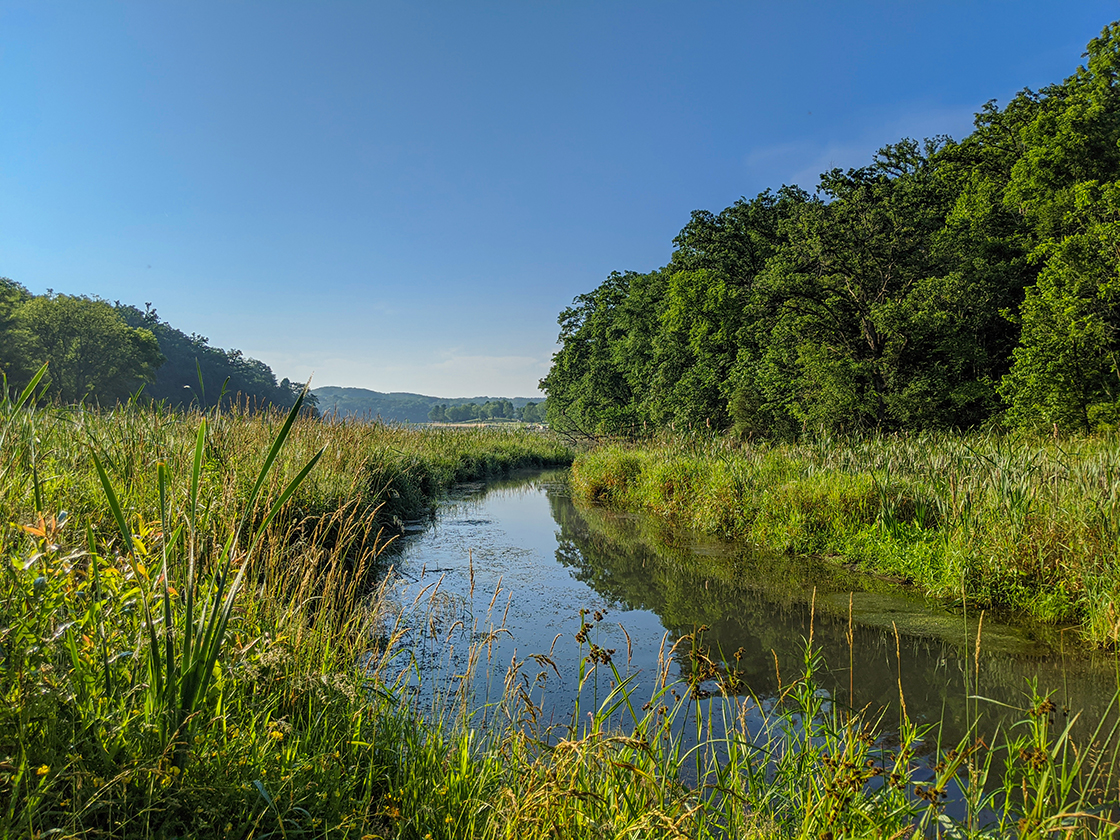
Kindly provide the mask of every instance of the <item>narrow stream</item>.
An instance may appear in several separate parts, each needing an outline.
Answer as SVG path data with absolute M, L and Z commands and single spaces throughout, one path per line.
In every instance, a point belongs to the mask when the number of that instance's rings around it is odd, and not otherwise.
M 453 680 L 467 672 L 471 642 L 480 655 L 472 674 L 476 705 L 498 700 L 511 661 L 522 662 L 517 681 L 551 721 L 565 722 L 572 713 L 581 659 L 591 643 L 612 652 L 613 663 L 623 677 L 633 675 L 635 707 L 649 699 L 662 661 L 668 661 L 671 678 L 689 666 L 684 644 L 668 657 L 675 643 L 701 626 L 707 655 L 723 661 L 764 708 L 803 669 L 805 641 L 811 635 L 829 668 L 820 680 L 835 702 L 882 712 L 884 730 L 898 722 L 900 684 L 907 714 L 914 722 L 943 723 L 943 737 L 959 739 L 980 708 L 983 734 L 1022 718 L 1031 681 L 1044 693 L 1052 691 L 1060 715 L 1081 713 L 1074 730 L 1089 736 L 1115 693 L 1118 673 L 1115 655 L 1082 649 L 1071 631 L 1005 622 L 958 604 L 952 611 L 891 583 L 846 571 L 831 563 L 772 554 L 675 531 L 647 517 L 576 507 L 569 496 L 564 471 L 531 474 L 500 482 L 460 487 L 440 506 L 433 528 L 405 537 L 397 560 L 399 604 L 423 604 L 413 609 L 414 631 L 425 638 L 426 666 Z M 601 666 L 580 697 L 580 715 L 602 701 L 610 690 L 612 674 Z M 580 645 L 581 609 L 592 628 Z

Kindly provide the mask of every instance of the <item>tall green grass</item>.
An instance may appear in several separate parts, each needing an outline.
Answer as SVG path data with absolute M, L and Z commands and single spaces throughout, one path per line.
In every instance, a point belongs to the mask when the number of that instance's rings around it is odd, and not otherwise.
M 132 408 L 104 414 L 37 410 L 6 400 L 1 405 L 4 527 L 0 559 L 0 835 L 16 837 L 285 837 L 422 838 L 888 837 L 940 830 L 946 836 L 1108 836 L 1117 828 L 1102 808 L 1115 756 L 1114 734 L 1101 727 L 1088 744 L 1073 745 L 1042 697 L 1025 698 L 1023 724 L 999 743 L 942 745 L 926 760 L 934 734 L 842 708 L 816 685 L 821 662 L 810 641 L 775 698 L 743 697 L 726 664 L 712 658 L 699 631 L 665 652 L 653 693 L 641 697 L 622 658 L 595 645 L 595 618 L 576 629 L 586 654 L 572 684 L 571 718 L 546 727 L 527 678 L 550 664 L 542 654 L 511 663 L 491 708 L 479 711 L 471 673 L 429 672 L 419 666 L 419 644 L 449 645 L 449 637 L 419 639 L 439 605 L 434 593 L 394 613 L 384 591 L 370 586 L 394 521 L 426 512 L 431 488 L 527 463 L 562 460 L 565 452 L 547 439 L 496 432 L 421 432 L 318 422 L 296 416 L 169 415 Z M 490 625 L 468 628 L 471 668 L 483 668 Z M 596 680 L 611 688 L 595 708 L 580 707 L 581 688 Z M 680 678 L 671 678 L 671 664 L 682 651 L 688 664 Z M 960 821 L 947 816 L 945 797 L 958 800 Z M 429 691 L 413 691 L 415 682 L 435 679 Z
M 286 419 L 285 414 L 240 413 L 208 415 L 198 478 L 197 528 L 202 535 L 228 534 L 243 514 L 260 519 L 281 489 L 281 483 L 321 450 L 322 457 L 281 514 L 285 523 L 298 522 L 308 527 L 344 507 L 358 505 L 374 536 L 381 527 L 391 532 L 404 522 L 428 516 L 440 494 L 453 483 L 499 476 L 513 469 L 570 463 L 571 453 L 554 439 L 530 431 L 483 429 L 416 429 L 358 422 L 297 418 L 273 470 L 250 505 L 250 498 L 261 463 Z M 204 416 L 124 406 L 112 411 L 95 412 L 74 408 L 9 411 L 0 450 L 0 499 L 8 521 L 30 522 L 38 512 L 63 510 L 103 531 L 116 530 L 93 459 L 96 453 L 117 492 L 123 511 L 147 524 L 160 522 L 159 462 L 173 475 L 192 475 L 197 433 Z
M 5 835 L 36 836 L 55 829 L 71 835 L 162 836 L 190 833 L 252 833 L 267 823 L 275 830 L 368 824 L 382 791 L 367 776 L 380 765 L 357 759 L 373 752 L 364 723 L 381 683 L 356 664 L 384 652 L 375 617 L 362 607 L 361 594 L 383 569 L 382 550 L 404 522 L 429 515 L 440 493 L 453 483 L 571 459 L 565 448 L 543 435 L 487 430 L 418 431 L 378 425 L 313 420 L 298 414 L 179 414 L 128 406 L 109 412 L 30 408 L 31 387 L 19 398 L 0 401 L 0 690 L 0 825 Z M 397 701 L 390 693 L 378 702 L 388 709 Z
M 924 435 L 821 440 L 801 445 L 743 445 L 720 439 L 672 439 L 645 445 L 607 445 L 580 456 L 572 468 L 572 488 L 582 499 L 654 514 L 695 529 L 797 554 L 833 555 L 860 568 L 909 580 L 935 596 L 1025 613 L 1044 622 L 1079 624 L 1086 638 L 1102 645 L 1120 641 L 1120 441 L 1113 437 L 1068 440 L 984 435 Z

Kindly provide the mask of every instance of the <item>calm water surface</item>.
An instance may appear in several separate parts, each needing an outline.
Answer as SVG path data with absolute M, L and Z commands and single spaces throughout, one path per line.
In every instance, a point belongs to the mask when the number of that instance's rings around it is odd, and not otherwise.
M 964 732 L 978 705 L 985 710 L 985 729 L 1021 716 L 994 703 L 968 701 L 978 668 L 978 694 L 1011 707 L 1024 708 L 1030 681 L 1072 713 L 1083 712 L 1076 729 L 1090 732 L 1105 711 L 1117 684 L 1115 656 L 1084 650 L 1069 632 L 1006 622 L 959 604 L 949 609 L 888 582 L 838 569 L 835 564 L 766 553 L 669 529 L 647 517 L 576 507 L 568 495 L 565 472 L 546 472 L 495 483 L 460 487 L 441 505 L 432 528 L 404 537 L 398 559 L 397 599 L 419 637 L 423 667 L 451 680 L 469 672 L 469 649 L 479 651 L 472 678 L 475 703 L 480 706 L 501 696 L 511 663 L 520 663 L 513 677 L 550 719 L 561 723 L 571 715 L 581 659 L 589 649 L 575 640 L 584 610 L 591 642 L 610 650 L 622 676 L 633 676 L 636 705 L 649 699 L 661 662 L 669 662 L 670 677 L 689 667 L 684 643 L 670 656 L 674 643 L 703 626 L 704 651 L 739 676 L 744 686 L 765 707 L 802 667 L 805 641 L 811 632 L 829 667 L 822 684 L 837 703 L 883 711 L 886 729 L 898 718 L 900 681 L 908 716 L 922 722 L 943 721 L 951 738 Z M 580 697 L 581 713 L 601 702 L 610 691 L 612 675 L 601 666 Z

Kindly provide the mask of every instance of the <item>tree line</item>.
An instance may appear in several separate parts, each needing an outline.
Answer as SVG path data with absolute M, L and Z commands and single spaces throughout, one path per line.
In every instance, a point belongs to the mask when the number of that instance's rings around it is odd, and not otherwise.
M 238 399 L 252 408 L 291 408 L 304 385 L 285 378 L 279 382 L 269 366 L 238 351 L 212 347 L 206 337 L 195 334 L 188 335 L 166 323 L 148 303 L 143 311 L 131 305 L 109 302 L 96 297 L 58 294 L 50 290 L 44 295 L 34 295 L 14 280 L 0 277 L 0 368 L 11 391 L 22 389 L 45 363 L 48 369 L 42 384 L 44 398 L 69 403 L 112 405 L 138 395 L 144 400 L 162 402 L 174 408 L 228 406 Z
M 742 199 L 718 213 L 696 211 L 677 237 L 669 264 L 650 273 L 616 272 L 560 314 L 560 348 L 542 385 L 553 427 L 595 433 L 625 433 L 650 427 L 700 425 L 749 435 L 791 437 L 812 429 L 832 432 L 972 427 L 995 421 L 1011 426 L 1084 431 L 1117 426 L 1120 408 L 1120 23 L 1113 23 L 1088 45 L 1083 64 L 1064 82 L 1020 93 L 1002 109 L 992 100 L 976 116 L 973 132 L 959 142 L 944 136 L 918 142 L 909 138 L 881 149 L 865 167 L 825 172 L 812 194 L 794 185 Z
M 546 418 L 545 402 L 539 404 L 531 401 L 522 406 L 515 406 L 509 399 L 500 399 L 479 404 L 472 402 L 460 404 L 439 404 L 432 406 L 427 418 L 432 422 L 462 422 L 474 420 L 514 420 L 530 423 L 543 423 Z

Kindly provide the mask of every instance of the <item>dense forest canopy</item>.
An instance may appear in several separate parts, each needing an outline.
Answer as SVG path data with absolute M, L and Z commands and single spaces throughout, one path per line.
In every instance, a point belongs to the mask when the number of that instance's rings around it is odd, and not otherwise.
M 33 295 L 17 282 L 0 277 L 0 368 L 11 390 L 22 389 L 45 363 L 48 367 L 44 382 L 44 397 L 67 403 L 116 404 L 138 393 L 146 400 L 164 402 L 172 407 L 229 405 L 238 399 L 252 408 L 291 408 L 304 385 L 285 379 L 278 383 L 272 370 L 262 362 L 245 356 L 239 351 L 211 347 L 205 337 L 185 334 L 160 319 L 149 304 L 145 310 L 92 297 L 55 294 Z
M 996 420 L 1016 426 L 1082 431 L 1116 426 L 1120 414 L 1120 26 L 1114 22 L 1089 44 L 1081 67 L 1065 81 L 1037 91 L 1024 90 L 1003 108 L 990 101 L 975 118 L 975 130 L 963 139 L 904 140 L 880 150 L 864 168 L 824 172 L 813 194 L 792 185 L 739 201 L 717 214 L 696 210 L 677 238 L 669 265 L 648 273 L 613 273 L 597 289 L 578 297 L 560 316 L 560 347 L 542 384 L 553 426 L 590 433 L 626 433 L 653 426 L 705 426 L 752 435 L 789 437 L 810 429 L 830 432 L 970 427 Z

